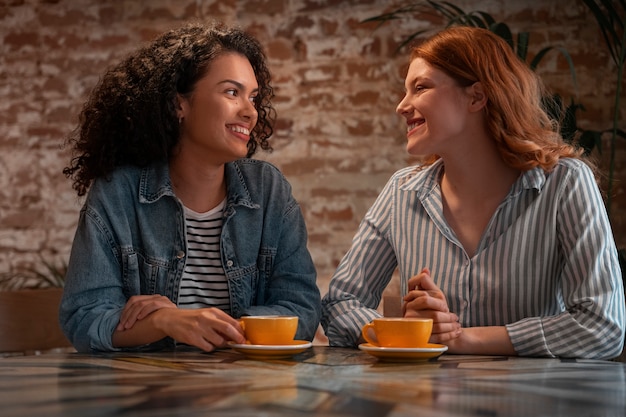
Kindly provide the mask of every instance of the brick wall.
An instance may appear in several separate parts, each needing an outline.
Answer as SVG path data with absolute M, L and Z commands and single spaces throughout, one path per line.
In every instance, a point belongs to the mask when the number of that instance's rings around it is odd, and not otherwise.
M 62 262 L 67 259 L 81 202 L 60 172 L 68 161 L 68 154 L 62 147 L 64 137 L 73 127 L 82 102 L 106 66 L 162 31 L 190 20 L 215 18 L 250 30 L 266 45 L 277 93 L 278 127 L 274 139 L 274 153 L 258 155 L 278 165 L 291 182 L 304 211 L 310 234 L 310 247 L 320 275 L 319 286 L 325 293 L 330 275 L 347 248 L 362 216 L 393 171 L 411 162 L 404 150 L 404 123 L 393 111 L 401 95 L 406 56 L 393 54 L 398 42 L 414 28 L 433 29 L 443 27 L 437 20 L 401 21 L 376 29 L 359 21 L 386 10 L 389 2 L 380 0 L 245 0 L 237 1 L 165 0 L 0 0 L 0 272 L 37 260 L 39 255 Z M 578 125 L 589 130 L 610 128 L 616 72 L 593 17 L 579 0 L 484 0 L 454 2 L 466 11 L 484 10 L 516 31 L 530 31 L 530 56 L 548 45 L 565 47 L 573 57 L 578 77 L 578 101 L 585 105 Z M 572 98 L 573 84 L 564 59 L 556 52 L 547 55 L 538 69 L 553 90 Z M 624 216 L 624 190 L 621 182 L 616 186 L 613 208 L 613 225 L 619 246 L 626 246 L 626 220 Z M 617 155 L 618 179 L 626 179 L 626 156 L 622 140 Z

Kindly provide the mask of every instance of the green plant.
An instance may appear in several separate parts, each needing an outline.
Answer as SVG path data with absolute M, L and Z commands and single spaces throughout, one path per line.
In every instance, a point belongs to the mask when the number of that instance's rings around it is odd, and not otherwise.
M 624 78 L 624 70 L 626 55 L 626 0 L 582 0 L 593 14 L 601 30 L 612 59 L 617 66 L 617 75 L 614 102 L 612 128 L 604 130 L 591 132 L 599 139 L 605 132 L 610 134 L 609 147 L 610 145 L 609 169 L 606 206 L 610 217 L 614 182 L 616 143 L 618 138 L 626 139 L 626 132 L 619 129 L 619 119 L 621 90 Z M 626 256 L 622 251 L 622 257 Z
M 530 37 L 530 32 L 519 32 L 515 37 L 508 25 L 497 21 L 488 13 L 481 11 L 466 12 L 457 6 L 445 1 L 426 0 L 417 2 L 409 2 L 392 11 L 365 19 L 362 23 L 373 22 L 378 22 L 378 27 L 390 21 L 416 15 L 430 15 L 434 13 L 440 18 L 447 21 L 446 26 L 461 25 L 479 27 L 490 30 L 504 39 L 511 47 L 522 61 L 527 62 Z M 569 105 L 564 105 L 562 97 L 556 94 L 545 98 L 544 105 L 551 117 L 560 122 L 560 133 L 567 142 L 574 143 L 583 148 L 586 154 L 590 154 L 600 143 L 600 136 L 594 132 L 583 131 L 578 128 L 576 112 L 584 107 L 572 100 Z M 572 58 L 565 48 L 558 46 L 549 46 L 541 49 L 528 64 L 531 69 L 535 70 L 546 55 L 553 50 L 558 51 L 567 60 L 575 91 L 577 90 L 576 74 Z M 417 30 L 404 38 L 396 49 L 397 53 L 421 35 L 429 30 Z
M 10 271 L 0 274 L 0 290 L 4 291 L 22 289 L 36 289 L 41 288 L 64 287 L 65 275 L 67 269 L 67 265 L 64 261 L 60 265 L 46 260 L 40 256 L 40 267 L 34 266 L 16 268 Z
M 626 0 L 581 0 L 591 10 L 601 30 L 612 59 L 617 68 L 616 86 L 615 90 L 612 127 L 605 130 L 592 132 L 599 140 L 603 134 L 610 134 L 609 145 L 610 149 L 609 162 L 609 169 L 606 201 L 607 213 L 611 216 L 612 201 L 615 172 L 615 161 L 616 147 L 618 138 L 626 139 L 626 133 L 619 128 L 621 90 L 624 79 L 624 72 L 626 61 Z M 626 249 L 620 247 L 618 254 L 623 279 L 626 283 Z M 626 359 L 626 350 L 621 357 Z

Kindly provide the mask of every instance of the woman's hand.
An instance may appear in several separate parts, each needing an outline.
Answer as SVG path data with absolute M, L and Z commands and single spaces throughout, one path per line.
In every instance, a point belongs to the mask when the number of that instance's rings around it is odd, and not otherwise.
M 118 331 L 123 331 L 132 328 L 136 321 L 143 319 L 155 311 L 164 308 L 178 308 L 169 298 L 158 294 L 153 295 L 140 295 L 132 296 L 127 302 L 120 317 L 119 323 L 116 329 Z
M 430 340 L 431 343 L 443 343 L 460 336 L 462 332 L 458 316 L 449 310 L 445 296 L 442 291 L 438 288 L 432 279 L 428 268 L 424 268 L 421 272 L 410 279 L 408 283 L 409 289 L 408 294 L 404 297 L 403 314 L 404 317 L 420 317 L 433 319 L 433 329 Z
M 237 320 L 218 308 L 205 308 L 201 309 L 177 309 L 173 311 L 165 309 L 154 312 L 154 325 L 167 335 L 180 342 L 195 346 L 208 352 L 224 346 L 230 341 L 240 344 L 246 343 L 243 330 Z
M 112 344 L 117 347 L 125 347 L 138 346 L 154 342 L 168 336 L 179 342 L 195 346 L 205 351 L 209 352 L 224 346 L 230 341 L 241 344 L 246 342 L 243 330 L 238 321 L 220 309 L 214 308 L 192 309 L 180 309 L 166 297 L 158 295 L 141 295 L 131 297 L 124 308 L 119 324 L 112 336 Z

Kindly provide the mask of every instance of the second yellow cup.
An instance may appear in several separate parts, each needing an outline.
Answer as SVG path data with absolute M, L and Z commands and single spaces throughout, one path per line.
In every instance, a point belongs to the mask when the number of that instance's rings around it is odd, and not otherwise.
M 273 315 L 271 316 L 245 316 L 240 318 L 240 324 L 245 332 L 245 336 L 248 342 L 255 345 L 279 345 L 288 344 L 293 341 L 296 334 L 298 323 L 298 316 L 285 316 Z
M 383 317 L 378 318 L 367 324 L 362 329 L 362 335 L 365 340 L 372 345 L 382 347 L 417 348 L 426 346 L 432 332 L 433 320 L 424 318 L 415 318 Z M 371 338 L 370 329 L 374 332 L 375 338 Z

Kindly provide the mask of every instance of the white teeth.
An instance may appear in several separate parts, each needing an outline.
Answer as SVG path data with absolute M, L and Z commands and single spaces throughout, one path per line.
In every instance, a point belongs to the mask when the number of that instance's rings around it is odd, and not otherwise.
M 407 131 L 410 131 L 419 125 L 423 123 L 421 121 L 419 122 L 415 122 L 409 125 L 408 124 Z
M 235 132 L 240 133 L 247 135 L 251 134 L 249 133 L 251 132 L 247 129 L 243 127 L 236 125 L 228 125 L 229 129 Z

